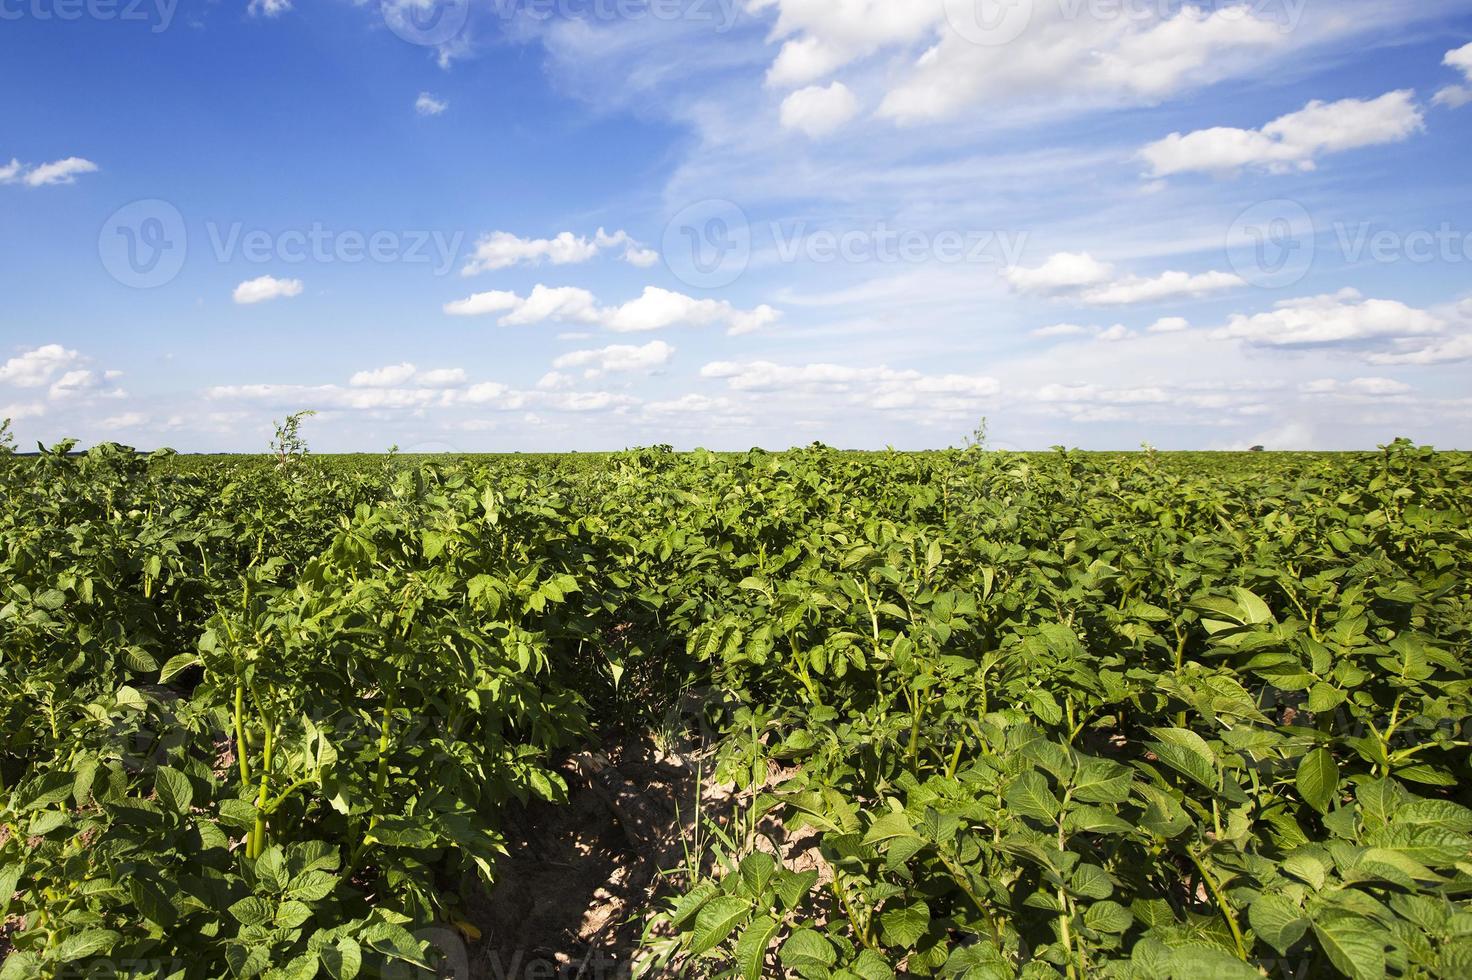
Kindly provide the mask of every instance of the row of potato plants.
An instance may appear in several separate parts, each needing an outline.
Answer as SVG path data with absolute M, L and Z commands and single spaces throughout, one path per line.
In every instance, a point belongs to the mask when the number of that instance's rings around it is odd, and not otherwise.
M 675 454 L 662 448 L 601 457 L 332 463 L 308 458 L 199 467 L 112 447 L 0 461 L 0 914 L 12 915 L 3 980 L 111 965 L 127 976 L 414 976 L 434 959 L 422 927 L 447 923 L 473 939 L 463 900 L 495 882 L 499 811 L 512 800 L 566 798 L 554 762 L 596 739 L 600 722 L 658 719 L 666 705 L 697 705 L 698 725 L 716 732 L 717 775 L 751 790 L 742 826 L 651 921 L 642 969 L 695 976 L 950 977 L 1472 976 L 1472 813 L 1468 801 L 1469 462 L 1397 443 L 1374 455 L 1290 458 L 891 453 Z M 816 867 L 801 871 L 771 838 L 815 840 Z

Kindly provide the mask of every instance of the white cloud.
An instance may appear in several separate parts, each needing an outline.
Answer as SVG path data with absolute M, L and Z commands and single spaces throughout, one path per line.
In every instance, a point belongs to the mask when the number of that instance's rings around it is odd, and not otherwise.
M 575 287 L 550 287 L 539 284 L 524 298 L 511 291 L 492 291 L 475 294 L 464 299 L 446 304 L 444 310 L 447 314 L 461 316 L 475 316 L 504 313 L 498 322 L 502 325 L 511 326 L 534 324 L 549 320 L 595 324 L 600 321 L 601 313 L 592 292 Z
M 1305 394 L 1316 395 L 1338 395 L 1342 396 L 1380 398 L 1404 395 L 1414 390 L 1411 386 L 1403 382 L 1381 377 L 1362 377 L 1344 381 L 1333 379 L 1320 379 L 1304 383 L 1300 388 Z
M 101 380 L 93 371 L 85 369 L 77 369 L 65 373 L 50 386 L 49 397 L 53 399 L 60 399 L 93 391 L 101 386 Z
M 350 378 L 349 385 L 353 387 L 369 387 L 390 388 L 411 384 L 426 388 L 452 388 L 464 385 L 467 381 L 466 371 L 458 368 L 420 371 L 411 363 L 406 362 L 373 370 L 357 372 Z
M 1168 271 L 1154 277 L 1130 276 L 1111 283 L 1115 271 L 1110 264 L 1094 259 L 1090 254 L 1061 252 L 1053 255 L 1039 267 L 1015 267 L 1006 271 L 1004 276 L 1016 291 L 1027 294 L 1071 295 L 1090 305 L 1107 306 L 1151 302 L 1178 297 L 1196 297 L 1243 285 L 1244 281 L 1236 275 L 1213 271 L 1194 275 L 1178 271 Z
M 550 391 L 564 389 L 570 387 L 575 383 L 575 379 L 566 373 L 555 371 L 549 371 L 540 378 L 536 386 L 540 390 Z
M 0 383 L 26 388 L 44 387 L 57 373 L 78 362 L 79 353 L 56 344 L 49 344 L 11 358 L 0 366 Z
M 1180 297 L 1198 297 L 1245 285 L 1245 281 L 1235 274 L 1216 271 L 1194 274 L 1177 271 L 1168 271 L 1154 277 L 1128 277 L 1118 282 L 1084 292 L 1081 299 L 1088 304 L 1106 306 L 1153 302 Z
M 645 412 L 657 415 L 701 415 L 721 413 L 729 413 L 736 410 L 736 404 L 732 400 L 722 397 L 712 397 L 691 393 L 675 399 L 647 403 L 644 407 Z
M 253 16 L 263 16 L 269 18 L 274 18 L 279 16 L 283 13 L 291 10 L 293 6 L 292 0 L 250 0 L 248 7 L 248 13 Z
M 1355 289 L 1345 289 L 1338 293 L 1281 301 L 1273 311 L 1250 316 L 1234 315 L 1226 326 L 1212 333 L 1216 339 L 1239 339 L 1256 346 L 1277 347 L 1353 344 L 1369 341 L 1434 335 L 1444 330 L 1444 323 L 1431 313 L 1391 300 L 1365 299 Z
M 784 365 L 766 361 L 746 362 L 712 362 L 702 368 L 700 373 L 703 378 L 722 380 L 733 390 L 747 392 L 776 392 L 786 395 L 846 395 L 852 404 L 882 410 L 906 410 L 913 409 L 954 412 L 962 415 L 973 412 L 1000 392 L 1001 385 L 992 377 L 957 374 L 929 375 L 913 370 L 896 370 L 888 367 L 858 368 L 828 363 Z
M 1053 293 L 1067 291 L 1097 284 L 1108 280 L 1113 272 L 1112 266 L 1097 260 L 1087 253 L 1073 253 L 1061 252 L 1053 255 L 1037 268 L 1018 267 L 1007 270 L 1005 276 L 1015 289 L 1024 293 Z
M 890 45 L 912 43 L 931 36 L 944 17 L 939 0 L 908 0 L 902 3 L 884 0 L 749 0 L 747 10 L 756 13 L 775 8 L 779 15 L 771 35 L 773 39 L 787 39 L 768 73 L 768 84 L 780 87 L 804 86 L 825 76 L 842 66 Z
M 279 279 L 266 275 L 238 284 L 233 293 L 233 299 L 236 304 L 249 305 L 281 298 L 296 297 L 302 293 L 304 285 L 300 279 Z
M 957 0 L 954 10 L 1017 16 L 1018 10 L 1032 15 L 1024 30 L 1007 44 L 979 44 L 960 29 L 943 30 L 939 42 L 914 61 L 912 69 L 889 91 L 878 113 L 902 123 L 943 119 L 979 103 L 1010 104 L 1029 102 L 1068 106 L 1150 104 L 1234 73 L 1246 58 L 1289 46 L 1292 38 L 1269 18 L 1236 6 L 1208 11 L 1196 6 L 1132 5 L 1113 17 L 1079 16 L 1079 5 L 1061 0 L 1040 0 L 1036 3 L 979 6 Z
M 822 138 L 840 129 L 858 114 L 858 102 L 852 91 L 839 81 L 826 87 L 811 86 L 792 93 L 783 101 L 780 112 L 781 123 L 786 128 L 799 130 L 812 138 Z
M 735 308 L 728 301 L 700 300 L 656 287 L 647 287 L 639 298 L 617 307 L 600 308 L 591 292 L 574 287 L 548 287 L 539 283 L 525 299 L 513 292 L 495 291 L 480 293 L 445 305 L 444 310 L 449 315 L 470 316 L 504 313 L 497 323 L 509 326 L 555 321 L 601 325 L 616 332 L 640 332 L 679 326 L 725 326 L 731 335 L 750 332 L 775 322 L 781 314 L 765 304 L 749 311 Z
M 1115 343 L 1130 339 L 1136 335 L 1122 324 L 1116 324 L 1099 332 L 1097 339 L 1102 342 Z
M 99 168 L 93 161 L 78 157 L 69 157 L 64 159 L 32 167 L 23 164 L 17 159 L 12 159 L 9 164 L 0 165 L 0 185 L 19 182 L 31 187 L 73 184 L 77 175 L 96 172 Z
M 144 414 L 136 412 L 127 412 L 105 418 L 99 423 L 101 428 L 108 430 L 132 429 L 149 423 L 150 417 Z
M 46 412 L 45 406 L 37 401 L 29 403 L 17 403 L 0 406 L 0 420 L 20 421 L 24 419 L 44 416 Z
M 591 260 L 603 251 L 623 248 L 621 259 L 637 267 L 646 268 L 658 261 L 658 252 L 642 246 L 622 229 L 611 234 L 600 228 L 592 238 L 581 237 L 565 231 L 550 239 L 525 239 L 504 231 L 497 231 L 478 239 L 474 253 L 460 272 L 466 276 L 507 268 L 522 264 L 538 265 L 547 260 L 554 265 L 578 264 Z
M 1462 107 L 1472 101 L 1472 88 L 1467 85 L 1452 85 L 1443 88 L 1436 93 L 1433 99 L 1433 103 L 1454 109 Z M 1472 84 L 1472 42 L 1460 48 L 1448 52 L 1443 59 L 1443 64 L 1461 71 L 1468 82 Z
M 643 346 L 615 345 L 596 350 L 580 350 L 561 355 L 554 360 L 552 365 L 554 369 L 584 368 L 584 378 L 594 378 L 606 373 L 647 371 L 668 364 L 676 349 L 663 341 L 654 341 Z
M 1282 116 L 1258 130 L 1217 127 L 1184 134 L 1176 133 L 1145 147 L 1141 152 L 1155 178 L 1188 172 L 1231 173 L 1250 166 L 1274 172 L 1315 169 L 1317 157 L 1362 147 L 1401 142 L 1424 129 L 1424 118 L 1411 90 L 1397 90 L 1370 101 L 1350 98 L 1331 103 L 1312 101 L 1302 110 Z
M 415 102 L 415 111 L 422 116 L 437 116 L 444 113 L 449 107 L 449 102 L 438 98 L 426 91 L 419 94 Z
M 1087 335 L 1093 332 L 1095 328 L 1069 323 L 1059 323 L 1035 329 L 1031 332 L 1033 336 L 1043 338 L 1081 336 Z
M 1182 317 L 1164 317 L 1157 320 L 1148 327 L 1147 332 L 1154 334 L 1178 332 L 1188 330 L 1191 325 L 1189 321 Z
M 749 333 L 774 323 L 781 315 L 770 306 L 762 305 L 750 311 L 739 310 L 724 300 L 697 299 L 650 285 L 640 297 L 606 313 L 604 324 L 614 332 L 638 332 L 663 329 L 679 325 L 704 326 L 725 326 L 729 335 Z

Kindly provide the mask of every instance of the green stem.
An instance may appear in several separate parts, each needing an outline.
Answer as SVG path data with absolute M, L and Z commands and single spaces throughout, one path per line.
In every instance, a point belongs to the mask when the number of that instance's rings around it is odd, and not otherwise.
M 265 810 L 269 799 L 269 783 L 270 769 L 274 744 L 274 725 L 268 723 L 265 727 L 263 746 L 262 765 L 257 802 L 258 813 L 252 833 L 251 852 L 249 856 L 257 859 L 265 848 L 267 831 Z
M 249 766 L 247 756 L 247 745 L 245 735 L 244 704 L 245 688 L 243 683 L 237 683 L 234 704 L 234 730 L 236 742 L 236 749 L 242 790 L 248 789 L 250 782 Z
M 1234 913 L 1215 879 L 1195 852 L 1188 848 L 1187 853 L 1207 886 L 1233 936 L 1237 951 L 1238 958 L 1245 962 L 1248 961 L 1244 938 Z

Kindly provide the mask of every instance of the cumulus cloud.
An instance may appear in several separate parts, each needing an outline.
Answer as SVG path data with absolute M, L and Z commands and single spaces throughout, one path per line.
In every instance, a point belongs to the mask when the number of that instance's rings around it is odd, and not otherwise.
M 396 387 L 411 384 L 427 388 L 452 388 L 464 385 L 468 380 L 465 370 L 458 368 L 421 371 L 411 363 L 406 362 L 399 364 L 355 373 L 349 380 L 350 387 Z
M 527 298 L 510 291 L 491 291 L 479 293 L 444 305 L 444 313 L 457 316 L 475 316 L 504 314 L 498 321 L 501 325 L 512 326 L 534 324 L 550 320 L 564 322 L 599 323 L 602 314 L 592 293 L 587 290 L 575 287 L 549 287 L 538 283 Z
M 604 324 L 614 332 L 639 332 L 663 329 L 679 325 L 706 326 L 722 326 L 733 336 L 752 332 L 774 323 L 780 316 L 778 311 L 767 305 L 761 305 L 751 310 L 741 310 L 724 300 L 698 299 L 650 285 L 639 298 L 605 312 Z
M 654 341 L 643 346 L 625 345 L 615 345 L 593 350 L 580 350 L 561 355 L 554 360 L 552 365 L 554 369 L 584 368 L 584 378 L 595 378 L 606 373 L 649 371 L 668 363 L 676 349 L 662 341 Z
M 1062 0 L 1041 0 L 1036 3 L 983 7 L 963 2 L 944 5 L 956 12 L 940 31 L 940 40 L 923 53 L 884 98 L 878 114 L 905 123 L 943 119 L 984 101 L 1115 104 L 1149 104 L 1229 75 L 1248 57 L 1287 47 L 1291 38 L 1270 17 L 1235 6 L 1212 10 L 1190 5 L 1136 6 L 1128 16 L 1105 17 L 1077 16 L 1077 4 Z M 968 7 L 973 18 L 979 10 L 1027 18 L 1007 44 L 975 42 L 979 22 L 965 23 Z
M 1459 108 L 1472 101 L 1472 84 L 1449 85 L 1439 90 L 1433 98 L 1433 103 L 1449 108 Z M 1472 42 L 1459 48 L 1448 52 L 1443 59 L 1444 64 L 1461 72 L 1470 84 L 1472 81 Z
M 304 288 L 303 282 L 298 279 L 278 279 L 268 274 L 239 284 L 233 292 L 233 300 L 238 305 L 250 305 L 277 299 L 295 297 L 301 294 Z
M 534 324 L 548 321 L 584 323 L 603 326 L 615 332 L 643 332 L 678 326 L 724 326 L 731 335 L 751 332 L 776 321 L 781 313 L 765 304 L 751 310 L 739 310 L 727 301 L 702 300 L 656 287 L 647 287 L 639 298 L 617 307 L 599 307 L 592 292 L 574 287 L 549 287 L 538 284 L 525 299 L 514 292 L 496 291 L 481 293 L 445 305 L 444 310 L 449 315 L 468 316 L 503 314 L 497 323 L 509 326 Z
M 9 164 L 0 164 L 0 184 L 20 183 L 30 187 L 71 184 L 75 182 L 77 176 L 98 171 L 98 166 L 90 160 L 78 157 L 69 157 L 64 159 L 35 166 L 24 165 L 17 159 L 12 159 Z
M 449 103 L 436 97 L 428 92 L 421 92 L 415 102 L 415 111 L 422 116 L 437 116 L 443 114 L 449 107 Z
M 461 271 L 462 275 L 469 276 L 524 264 L 538 265 L 545 261 L 555 265 L 579 264 L 591 260 L 604 251 L 622 249 L 621 259 L 637 267 L 646 268 L 658 261 L 659 255 L 656 251 L 644 247 L 623 230 L 608 233 L 600 227 L 592 238 L 578 236 L 565 231 L 550 239 L 526 239 L 504 231 L 497 231 L 478 239 L 473 254 Z
M 1326 396 L 1330 395 L 1354 397 L 1379 398 L 1393 397 L 1408 394 L 1413 390 L 1411 386 L 1403 382 L 1381 377 L 1361 377 L 1345 381 L 1336 379 L 1319 379 L 1306 382 L 1299 389 L 1307 395 Z
M 0 366 L 0 383 L 25 388 L 37 388 L 49 384 L 56 375 L 80 360 L 77 350 L 67 349 L 57 344 L 48 344 L 13 357 Z
M 1154 322 L 1147 328 L 1147 332 L 1154 334 L 1179 332 L 1190 329 L 1191 323 L 1183 317 L 1162 317 Z
M 1035 329 L 1031 332 L 1033 336 L 1043 338 L 1086 336 L 1092 333 L 1096 328 L 1070 323 L 1059 323 Z
M 780 111 L 781 124 L 786 128 L 799 130 L 812 138 L 822 138 L 840 129 L 858 114 L 858 102 L 851 90 L 841 82 L 834 82 L 827 87 L 811 86 L 792 93 L 783 101 Z
M 1155 178 L 1189 172 L 1231 173 L 1249 167 L 1275 172 L 1314 170 L 1318 157 L 1363 147 L 1401 142 L 1424 129 L 1424 118 L 1411 90 L 1397 90 L 1371 100 L 1349 98 L 1330 103 L 1311 101 L 1301 110 L 1283 116 L 1256 130 L 1217 127 L 1184 134 L 1175 133 L 1146 147 L 1140 152 Z
M 1193 275 L 1178 271 L 1168 271 L 1154 277 L 1129 277 L 1114 283 L 1084 292 L 1081 299 L 1090 305 L 1111 306 L 1153 302 L 1182 297 L 1199 297 L 1245 285 L 1245 281 L 1235 274 L 1213 271 Z
M 1303 347 L 1361 343 L 1388 339 L 1426 337 L 1440 333 L 1446 325 L 1440 318 L 1424 310 L 1416 309 L 1397 301 L 1366 298 L 1350 287 L 1337 293 L 1282 301 L 1271 311 L 1250 316 L 1233 315 L 1226 326 L 1213 332 L 1215 339 L 1239 339 L 1257 347 Z
M 829 363 L 785 365 L 767 361 L 711 362 L 701 369 L 701 377 L 723 381 L 733 390 L 747 392 L 778 392 L 790 394 L 842 395 L 856 405 L 883 410 L 928 409 L 964 413 L 973 411 L 1000 392 L 1001 386 L 993 377 L 959 374 L 930 375 L 913 370 L 895 370 L 886 366 L 858 368 Z
M 1089 253 L 1074 253 L 1060 252 L 1049 257 L 1041 266 L 1033 268 L 1017 267 L 1007 270 L 1005 277 L 1017 291 L 1025 293 L 1057 293 L 1094 285 L 1108 280 L 1113 274 L 1113 266 L 1095 259 Z
M 269 18 L 275 18 L 292 9 L 293 5 L 292 0 L 250 0 L 248 7 L 248 13 L 253 16 L 263 16 Z
M 1090 254 L 1061 252 L 1053 255 L 1039 267 L 1014 267 L 1003 274 L 1016 291 L 1026 294 L 1069 295 L 1089 305 L 1110 306 L 1151 302 L 1180 297 L 1197 297 L 1246 284 L 1234 274 L 1214 271 L 1194 274 L 1169 270 L 1155 277 L 1130 276 L 1114 281 L 1114 266 L 1093 258 Z

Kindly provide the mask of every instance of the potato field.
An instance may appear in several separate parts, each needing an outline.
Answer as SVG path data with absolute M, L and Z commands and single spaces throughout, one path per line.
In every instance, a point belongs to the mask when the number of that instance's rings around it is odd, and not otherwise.
M 846 453 L 818 445 L 788 452 L 467 457 L 181 457 L 109 445 L 0 461 L 0 977 L 275 978 L 433 977 L 1050 978 L 1472 978 L 1472 458 L 1398 442 L 1364 454 Z M 652 832 L 648 886 L 594 935 L 528 953 L 487 910 L 499 895 L 579 870 L 579 859 L 537 870 L 525 839 L 572 809 L 635 745 L 684 773 L 667 832 Z M 610 825 L 635 835 L 641 804 L 604 779 Z

